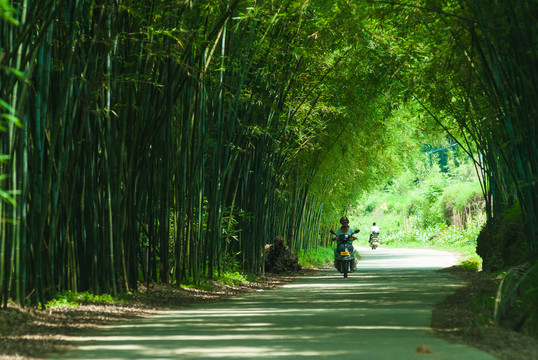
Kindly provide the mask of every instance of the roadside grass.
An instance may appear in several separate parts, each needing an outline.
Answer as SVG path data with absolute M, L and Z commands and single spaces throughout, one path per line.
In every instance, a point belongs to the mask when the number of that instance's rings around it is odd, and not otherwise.
M 180 286 L 186 289 L 194 289 L 208 291 L 214 291 L 224 287 L 233 287 L 252 282 L 256 282 L 260 280 L 255 274 L 243 271 L 227 270 L 229 271 L 224 271 L 219 275 L 216 271 L 211 279 L 206 276 L 200 277 L 196 282 L 191 278 L 185 280 Z
M 46 308 L 76 307 L 79 305 L 120 305 L 125 304 L 132 299 L 132 294 L 124 294 L 118 297 L 113 297 L 112 295 L 106 294 L 97 295 L 89 292 L 75 292 L 68 290 L 56 294 L 56 297 L 46 303 Z
M 318 246 L 318 247 L 311 249 L 298 252 L 299 262 L 302 267 L 309 268 L 315 268 L 327 265 L 328 263 L 332 263 L 333 259 L 333 248 L 327 247 Z
M 74 292 L 69 290 L 57 293 L 54 299 L 51 300 L 46 303 L 46 309 L 55 308 L 74 308 L 83 305 L 105 305 L 118 306 L 127 305 L 137 299 L 135 298 L 141 294 L 135 291 L 123 293 L 116 297 L 108 294 L 95 295 L 89 292 Z M 205 291 L 216 291 L 225 287 L 233 287 L 242 285 L 251 282 L 256 282 L 259 280 L 256 275 L 248 273 L 236 271 L 223 271 L 219 276 L 216 272 L 212 279 L 206 277 L 202 277 L 195 283 L 193 279 L 189 279 L 180 285 L 181 288 L 188 289 L 193 289 Z

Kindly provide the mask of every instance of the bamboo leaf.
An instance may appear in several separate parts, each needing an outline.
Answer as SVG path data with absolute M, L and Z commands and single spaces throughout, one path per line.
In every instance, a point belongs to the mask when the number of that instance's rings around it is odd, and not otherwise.
M 23 125 L 16 116 L 9 114 L 0 114 L 0 118 L 2 118 L 8 120 L 8 122 L 11 122 L 17 126 L 17 127 L 22 128 L 23 126 Z
M 16 206 L 17 206 L 17 203 L 14 197 L 12 196 L 7 192 L 1 189 L 0 190 L 0 198 L 1 198 L 9 202 L 11 205 Z
M 9 4 L 8 0 L 0 0 L 0 18 L 5 20 L 9 22 L 14 25 L 18 25 L 20 24 L 18 20 L 14 17 L 13 18 L 13 14 L 15 14 L 15 9 L 9 5 Z
M 14 113 L 15 111 L 15 109 L 8 103 L 2 99 L 0 99 L 0 107 L 1 107 L 9 112 Z

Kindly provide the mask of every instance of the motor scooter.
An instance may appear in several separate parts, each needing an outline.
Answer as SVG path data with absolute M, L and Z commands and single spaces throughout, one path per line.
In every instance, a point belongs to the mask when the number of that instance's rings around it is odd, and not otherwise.
M 337 242 L 337 246 L 335 249 L 335 253 L 334 266 L 339 272 L 343 274 L 344 278 L 348 278 L 348 273 L 354 272 L 356 264 L 356 257 L 354 253 L 354 249 L 351 243 L 356 239 L 353 235 L 360 232 L 360 230 L 355 230 L 353 234 L 344 234 L 338 235 L 332 230 L 329 232 L 335 236 L 332 240 Z
M 369 242 L 371 249 L 374 250 L 378 247 L 380 243 L 379 242 L 379 233 L 372 233 Z

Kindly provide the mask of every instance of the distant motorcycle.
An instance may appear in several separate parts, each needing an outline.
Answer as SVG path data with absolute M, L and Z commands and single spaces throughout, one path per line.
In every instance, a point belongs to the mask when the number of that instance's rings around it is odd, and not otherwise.
M 332 230 L 329 232 L 335 236 L 332 240 L 337 242 L 337 246 L 335 250 L 335 254 L 334 265 L 339 272 L 343 274 L 344 278 L 348 278 L 348 273 L 354 272 L 355 269 L 356 259 L 352 242 L 357 239 L 352 235 L 348 234 L 335 235 L 337 234 Z M 355 230 L 353 234 L 359 233 L 359 230 Z
M 379 242 L 379 233 L 372 233 L 371 235 L 370 242 L 370 246 L 372 250 L 374 250 L 378 247 L 380 243 Z

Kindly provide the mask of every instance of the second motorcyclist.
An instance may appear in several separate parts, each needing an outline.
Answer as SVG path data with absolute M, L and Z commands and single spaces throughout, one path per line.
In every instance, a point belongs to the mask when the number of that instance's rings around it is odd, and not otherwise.
M 376 224 L 376 222 L 373 222 L 373 226 L 371 227 L 369 241 L 370 245 L 373 237 L 377 237 L 375 235 L 379 236 L 380 231 L 379 227 Z

